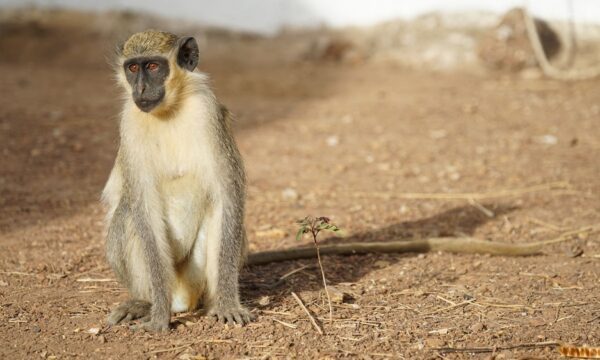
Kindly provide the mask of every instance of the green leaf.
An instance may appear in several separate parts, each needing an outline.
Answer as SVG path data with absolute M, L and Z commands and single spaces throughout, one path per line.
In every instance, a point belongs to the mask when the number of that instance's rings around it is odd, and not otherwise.
M 304 226 L 302 227 L 298 230 L 298 231 L 296 235 L 296 241 L 298 241 L 302 239 L 304 232 L 305 234 L 306 227 Z

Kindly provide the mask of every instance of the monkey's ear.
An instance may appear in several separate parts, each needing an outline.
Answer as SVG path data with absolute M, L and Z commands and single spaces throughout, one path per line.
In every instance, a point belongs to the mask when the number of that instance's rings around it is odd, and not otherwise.
M 199 58 L 199 50 L 198 45 L 194 37 L 183 37 L 178 40 L 178 45 L 177 62 L 179 66 L 190 71 L 194 70 L 198 64 Z

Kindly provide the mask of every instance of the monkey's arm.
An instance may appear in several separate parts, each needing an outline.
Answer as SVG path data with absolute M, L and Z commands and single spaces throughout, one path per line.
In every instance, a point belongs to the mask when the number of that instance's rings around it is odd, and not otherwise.
M 170 295 L 172 282 L 174 277 L 171 253 L 168 242 L 165 236 L 164 221 L 157 193 L 153 184 L 145 184 L 141 187 L 145 190 L 141 191 L 132 198 L 132 221 L 135 231 L 141 242 L 146 268 L 139 271 L 148 271 L 150 276 L 151 298 L 151 316 L 149 321 L 139 325 L 145 329 L 155 331 L 168 329 L 170 318 L 171 300 Z
M 513 244 L 485 241 L 470 237 L 455 238 L 451 237 L 440 237 L 403 241 L 381 242 L 358 242 L 319 246 L 321 255 L 347 255 L 373 253 L 396 253 L 442 251 L 454 253 L 470 253 L 509 256 L 529 256 L 539 254 L 545 243 L 519 244 Z M 247 265 L 257 265 L 285 261 L 312 258 L 316 257 L 316 250 L 313 246 L 252 253 L 248 255 Z

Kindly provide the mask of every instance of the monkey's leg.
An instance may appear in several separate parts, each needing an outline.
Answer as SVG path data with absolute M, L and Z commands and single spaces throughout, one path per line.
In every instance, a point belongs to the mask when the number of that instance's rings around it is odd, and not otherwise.
M 245 244 L 245 234 L 243 226 L 242 209 L 229 205 L 217 204 L 206 219 L 207 239 L 206 267 L 207 287 L 208 292 L 206 298 L 209 316 L 214 316 L 219 322 L 236 323 L 244 325 L 252 320 L 253 316 L 247 309 L 240 304 L 239 297 L 239 286 L 238 282 L 240 266 Z
M 128 288 L 130 295 L 135 298 L 124 302 L 112 310 L 106 321 L 111 325 L 115 325 L 123 322 L 127 322 L 138 319 L 148 320 L 150 314 L 151 306 L 151 302 L 141 299 L 149 299 L 149 291 L 143 291 L 149 288 L 148 278 L 144 274 L 142 264 L 139 262 L 142 257 L 142 252 L 139 243 L 139 238 L 136 237 L 131 220 L 131 212 L 127 201 L 123 196 L 110 220 L 106 246 L 106 253 L 108 261 L 120 282 Z
M 150 312 L 150 317 L 138 325 L 132 326 L 132 328 L 153 331 L 161 331 L 168 330 L 171 316 L 171 290 L 175 277 L 175 270 L 172 262 L 170 245 L 166 237 L 162 214 L 157 206 L 151 207 L 145 205 L 145 203 L 154 204 L 160 204 L 159 200 L 146 198 L 138 201 L 133 207 L 132 221 L 143 255 L 141 265 L 137 270 L 147 274 L 149 278 L 150 299 L 152 304 Z M 132 275 L 136 275 L 136 270 L 132 269 Z

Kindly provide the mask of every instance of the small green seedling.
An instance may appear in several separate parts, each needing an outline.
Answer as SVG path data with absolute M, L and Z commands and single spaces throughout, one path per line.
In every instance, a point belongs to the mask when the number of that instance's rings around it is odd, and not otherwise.
M 304 234 L 311 233 L 317 254 L 317 258 L 321 272 L 323 284 L 328 301 L 330 316 L 330 322 L 332 322 L 333 311 L 330 296 L 327 287 L 326 279 L 320 255 L 320 251 L 317 238 L 320 231 L 326 231 L 339 232 L 340 230 L 336 225 L 332 224 L 329 218 L 325 217 L 312 217 L 308 216 L 297 222 L 300 227 L 295 238 L 300 241 Z

